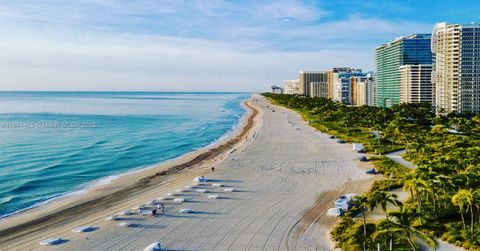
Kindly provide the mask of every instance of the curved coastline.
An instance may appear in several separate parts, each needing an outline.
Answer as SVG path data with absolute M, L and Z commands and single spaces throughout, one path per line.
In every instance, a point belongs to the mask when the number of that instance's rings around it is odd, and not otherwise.
M 170 175 L 178 173 L 188 169 L 198 168 L 200 172 L 205 170 L 201 170 L 202 164 L 215 161 L 241 141 L 255 126 L 255 119 L 260 112 L 248 104 L 249 100 L 242 102 L 242 106 L 246 111 L 233 126 L 229 131 L 216 140 L 206 146 L 172 159 L 147 167 L 127 172 L 119 175 L 106 184 L 101 183 L 97 185 L 68 193 L 49 200 L 47 204 L 41 205 L 0 219 L 0 250 L 5 245 L 12 244 L 11 241 L 28 236 L 34 235 L 44 227 L 55 227 L 63 224 L 67 221 L 73 221 L 83 214 L 88 215 L 90 211 L 94 213 L 115 203 L 116 198 L 128 198 L 150 189 Z M 109 176 L 92 182 L 99 182 Z M 103 208 L 93 208 L 101 204 Z
M 219 144 L 220 144 L 236 134 L 240 131 L 246 122 L 249 113 L 249 109 L 245 104 L 250 98 L 241 102 L 241 105 L 244 110 L 243 114 L 238 119 L 232 126 L 230 130 L 229 130 L 219 137 L 206 145 L 189 152 L 187 152 L 179 156 L 146 166 L 138 168 L 132 168 L 132 170 L 128 170 L 117 174 L 113 174 L 90 181 L 78 187 L 74 190 L 55 195 L 40 202 L 14 212 L 3 215 L 0 215 L 0 223 L 8 219 L 19 215 L 26 214 L 35 209 L 47 207 L 54 203 L 62 203 L 63 200 L 87 193 L 95 189 L 110 185 L 113 182 L 121 177 L 143 172 L 150 169 L 158 168 L 159 166 L 163 166 L 173 162 L 180 161 L 187 156 L 193 153 L 214 147 Z

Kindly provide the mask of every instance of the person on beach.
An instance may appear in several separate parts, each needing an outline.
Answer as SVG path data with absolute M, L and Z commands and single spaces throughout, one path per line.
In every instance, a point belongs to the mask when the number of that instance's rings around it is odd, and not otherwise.
M 154 209 L 152 212 L 152 216 L 155 216 L 157 212 L 158 211 Z
M 214 172 L 215 168 L 213 167 L 211 167 L 212 172 Z
M 165 210 L 164 204 L 161 203 L 160 205 L 160 209 L 159 209 L 163 215 L 165 213 L 164 208 Z

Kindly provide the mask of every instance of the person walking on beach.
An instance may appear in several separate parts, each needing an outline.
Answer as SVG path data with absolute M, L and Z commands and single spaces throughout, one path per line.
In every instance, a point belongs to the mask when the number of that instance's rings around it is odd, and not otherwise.
M 213 167 L 211 167 L 212 172 L 214 172 L 215 168 Z
M 159 206 L 159 209 L 163 215 L 165 212 L 165 208 L 163 203 L 162 202 Z

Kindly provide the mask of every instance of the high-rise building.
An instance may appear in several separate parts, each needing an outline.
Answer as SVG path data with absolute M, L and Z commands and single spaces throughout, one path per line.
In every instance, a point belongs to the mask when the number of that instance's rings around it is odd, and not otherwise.
M 365 82 L 366 80 L 365 88 L 366 102 L 365 100 L 366 105 L 371 106 L 375 106 L 377 102 L 376 103 L 377 97 L 377 88 L 375 75 L 373 72 L 369 72 L 366 77 Z
M 301 94 L 300 89 L 300 83 L 298 79 L 294 80 L 285 80 L 284 83 L 284 93 L 287 94 Z
M 365 81 L 362 81 L 361 77 L 352 77 L 350 80 L 350 97 L 351 105 L 360 106 L 365 105 L 366 102 L 365 97 L 366 92 L 365 91 Z
M 310 97 L 314 97 L 327 98 L 327 77 L 326 79 L 327 75 L 325 74 L 324 73 L 324 77 L 321 82 L 310 82 Z
M 400 76 L 400 102 L 404 103 L 408 103 L 425 102 L 433 103 L 434 99 L 434 91 L 433 86 L 431 80 L 432 69 L 432 65 L 418 64 L 420 65 L 404 65 L 399 68 Z
M 300 71 L 299 75 L 300 89 L 300 94 L 306 96 L 311 96 L 310 91 L 310 83 L 315 82 L 326 82 L 326 73 L 321 71 Z
M 355 77 L 360 77 L 366 75 L 360 69 L 356 69 L 348 67 L 344 67 L 340 68 L 333 68 L 327 72 L 327 97 L 335 101 L 340 102 L 346 104 L 351 104 L 351 95 L 350 86 L 351 88 L 350 78 Z
M 275 85 L 272 85 L 271 88 L 271 93 L 278 94 L 283 94 L 283 88 L 280 87 Z
M 452 112 L 467 112 L 480 113 L 480 24 L 457 24 L 437 23 L 433 29 L 431 48 L 433 55 L 432 81 L 435 89 L 435 105 L 437 113 Z
M 399 96 L 400 84 L 400 78 L 399 67 L 408 64 L 412 65 L 423 64 L 432 64 L 432 54 L 430 45 L 431 41 L 431 34 L 415 34 L 405 37 L 401 37 L 375 48 L 375 56 L 377 71 L 376 81 L 377 87 L 377 106 L 387 107 L 400 102 Z
M 358 106 L 366 105 L 375 106 L 375 82 L 373 73 L 370 72 L 364 75 L 366 76 L 361 76 L 351 77 L 350 82 L 350 96 L 351 104 Z

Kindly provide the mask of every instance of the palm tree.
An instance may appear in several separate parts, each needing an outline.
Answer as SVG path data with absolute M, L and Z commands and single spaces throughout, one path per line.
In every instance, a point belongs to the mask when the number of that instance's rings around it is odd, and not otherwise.
M 398 195 L 393 193 L 389 193 L 384 191 L 375 191 L 370 194 L 369 199 L 369 206 L 370 210 L 372 210 L 377 207 L 380 206 L 385 214 L 388 221 L 389 217 L 389 214 L 387 210 L 387 206 L 389 203 L 395 206 L 398 206 L 402 204 L 398 199 Z
M 452 196 L 452 203 L 460 208 L 461 218 L 462 216 L 462 221 L 464 229 L 466 228 L 465 224 L 465 220 L 463 214 L 463 207 L 466 203 L 467 204 L 467 208 L 470 212 L 471 219 L 470 226 L 471 238 L 473 241 L 474 237 L 474 217 L 473 206 L 475 202 L 474 193 L 472 193 L 472 191 L 465 189 L 460 189 L 456 194 Z
M 466 229 L 465 218 L 464 220 L 463 209 L 466 202 L 465 199 L 466 195 L 462 192 L 466 190 L 464 189 L 460 190 L 456 193 L 456 194 L 452 196 L 452 203 L 457 206 L 459 207 L 462 221 L 463 227 L 463 229 Z
M 404 237 L 403 230 L 394 226 L 390 220 L 386 220 L 379 223 L 378 224 L 376 230 L 377 231 L 372 234 L 372 239 L 375 241 L 379 241 L 379 239 L 383 236 L 385 236 L 389 241 L 389 250 L 392 251 L 393 249 L 393 240 L 394 238 L 398 239 Z
M 372 238 L 376 240 L 379 236 L 386 235 L 398 235 L 405 236 L 406 240 L 411 245 L 412 250 L 416 251 L 418 247 L 414 244 L 416 240 L 421 240 L 425 242 L 428 246 L 435 250 L 438 246 L 438 242 L 432 237 L 424 233 L 419 230 L 413 225 L 418 215 L 417 213 L 412 213 L 407 211 L 406 207 L 401 207 L 399 211 L 390 213 L 392 220 L 384 223 L 382 229 L 378 230 L 372 234 Z
M 419 191 L 421 190 L 425 190 L 428 186 L 427 182 L 420 177 L 418 177 L 416 170 L 412 170 L 404 176 L 403 181 L 404 184 L 403 189 L 405 190 L 409 189 L 412 197 L 412 201 L 417 201 L 417 212 L 419 216 L 420 225 L 422 225 L 422 216 L 421 218 L 422 210 L 421 212 L 422 205 L 421 201 L 422 203 L 421 197 Z
M 357 196 L 352 200 L 353 202 L 353 207 L 361 211 L 363 222 L 363 228 L 364 238 L 363 245 L 363 249 L 366 250 L 366 246 L 365 240 L 367 237 L 367 225 L 365 212 L 369 206 L 370 205 L 369 196 L 367 193 L 366 195 L 362 196 Z

